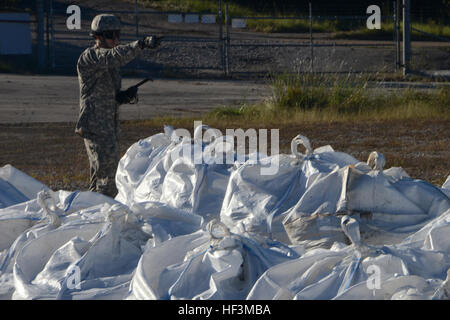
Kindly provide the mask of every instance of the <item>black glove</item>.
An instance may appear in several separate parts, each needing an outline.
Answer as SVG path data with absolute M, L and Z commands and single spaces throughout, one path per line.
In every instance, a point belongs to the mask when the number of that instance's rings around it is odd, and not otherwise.
M 128 103 L 134 104 L 138 102 L 138 96 L 137 94 L 138 88 L 134 86 L 131 87 L 124 91 L 119 91 L 116 95 L 116 100 L 119 104 L 123 104 Z
M 148 36 L 143 39 L 144 40 L 139 40 L 139 46 L 143 49 L 147 48 L 154 49 L 158 47 L 160 45 L 163 38 L 164 37 L 156 36 Z

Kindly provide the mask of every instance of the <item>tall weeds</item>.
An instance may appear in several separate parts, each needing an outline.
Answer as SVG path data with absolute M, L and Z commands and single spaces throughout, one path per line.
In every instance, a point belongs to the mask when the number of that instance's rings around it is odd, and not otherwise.
M 370 82 L 368 75 L 354 74 L 322 74 L 300 73 L 294 74 L 274 76 L 270 83 L 272 90 L 271 96 L 256 104 L 242 104 L 239 108 L 227 106 L 217 108 L 205 116 L 207 120 L 214 120 L 256 122 L 260 124 L 274 122 L 292 122 L 304 120 L 309 121 L 337 121 L 360 120 L 416 119 L 430 119 L 434 118 L 445 119 L 450 119 L 450 87 L 444 87 L 440 89 L 426 90 L 402 89 L 389 89 L 383 88 L 375 82 Z

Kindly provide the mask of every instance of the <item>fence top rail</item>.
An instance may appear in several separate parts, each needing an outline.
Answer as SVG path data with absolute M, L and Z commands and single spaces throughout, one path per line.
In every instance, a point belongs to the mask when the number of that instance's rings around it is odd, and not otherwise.
M 176 36 L 178 37 L 172 36 L 164 36 L 164 41 L 167 42 L 193 42 L 214 43 L 221 42 L 221 40 L 212 37 L 210 38 L 191 37 L 185 36 L 186 37 L 180 36 Z M 64 40 L 69 41 L 80 40 L 84 40 L 88 41 L 93 39 L 89 36 L 84 36 L 81 34 L 77 33 L 70 37 L 63 37 L 57 36 L 53 39 L 58 40 Z M 136 38 L 131 35 L 127 35 L 129 36 L 123 37 L 119 40 L 123 41 L 136 41 Z M 61 32 L 60 35 L 64 34 L 66 33 Z
M 294 16 L 290 17 L 270 16 L 229 16 L 232 18 L 237 19 L 260 20 L 270 19 L 271 20 L 308 20 L 311 18 L 314 20 L 326 20 L 349 19 L 366 19 L 370 16 L 367 15 L 365 16 L 317 16 L 313 15 L 312 17 L 308 16 Z M 393 19 L 394 15 L 390 16 L 381 16 L 381 19 Z
M 188 15 L 192 14 L 203 15 L 209 14 L 207 15 L 218 15 L 218 12 L 210 12 L 206 11 L 196 12 L 192 12 L 170 11 L 159 11 L 141 10 L 137 10 L 138 14 L 149 14 L 162 15 L 175 14 Z M 92 12 L 94 13 L 98 13 L 98 14 L 102 13 L 109 14 L 136 14 L 136 10 L 96 10 Z M 67 14 L 65 10 L 54 10 L 52 11 L 56 14 Z
M 326 44 L 327 43 L 312 44 L 308 42 L 295 44 L 271 43 L 255 43 L 251 44 L 247 43 L 238 43 L 232 42 L 229 47 L 391 47 L 394 45 L 391 43 L 387 43 L 375 44 L 371 43 L 353 44 L 342 44 L 338 43 Z
M 37 20 L 8 20 L 0 19 L 0 23 L 37 23 Z

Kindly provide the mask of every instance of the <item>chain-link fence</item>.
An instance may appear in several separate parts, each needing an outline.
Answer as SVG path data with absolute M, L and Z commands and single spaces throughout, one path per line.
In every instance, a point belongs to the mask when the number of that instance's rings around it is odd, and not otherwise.
M 211 74 L 232 76 L 247 75 L 263 75 L 269 72 L 372 72 L 395 72 L 398 65 L 396 52 L 397 40 L 393 31 L 389 39 L 381 41 L 349 41 L 323 29 L 324 21 L 338 28 L 344 28 L 350 34 L 356 30 L 364 30 L 368 16 L 364 11 L 361 15 L 322 16 L 315 14 L 315 5 L 305 1 L 309 15 L 294 17 L 266 17 L 234 16 L 228 12 L 226 3 L 217 8 L 217 12 L 162 12 L 138 9 L 136 5 L 135 11 L 102 11 L 116 14 L 122 20 L 123 30 L 122 41 L 134 40 L 148 34 L 165 34 L 165 40 L 158 50 L 148 51 L 137 61 L 130 65 L 129 69 L 137 69 L 160 73 L 164 75 L 178 75 Z M 51 65 L 54 70 L 73 70 L 77 58 L 84 48 L 93 44 L 92 39 L 88 37 L 89 25 L 93 17 L 101 12 L 87 9 L 82 9 L 82 29 L 73 31 L 67 30 L 65 8 L 53 8 L 50 15 L 51 53 L 50 57 Z M 255 32 L 255 24 L 275 22 L 294 25 L 294 31 L 269 33 Z M 383 25 L 393 24 L 398 17 L 391 10 L 389 15 L 381 16 Z M 306 30 L 295 31 L 295 25 L 300 21 L 306 26 Z M 317 25 L 322 29 L 317 31 Z
M 37 55 L 38 65 L 46 65 L 51 72 L 76 73 L 76 63 L 81 52 L 94 43 L 89 34 L 91 21 L 98 13 L 113 13 L 121 19 L 123 28 L 121 42 L 127 42 L 152 34 L 165 35 L 165 40 L 157 50 L 147 50 L 144 55 L 127 66 L 125 71 L 142 71 L 168 77 L 227 76 L 253 76 L 284 72 L 331 72 L 335 73 L 362 72 L 371 73 L 378 72 L 395 73 L 405 66 L 404 47 L 402 40 L 403 3 L 410 1 L 400 0 L 390 2 L 388 6 L 385 1 L 370 1 L 381 8 L 381 29 L 369 30 L 366 23 L 371 14 L 341 2 L 321 7 L 315 2 L 304 0 L 295 5 L 295 12 L 303 12 L 296 16 L 243 16 L 230 11 L 225 1 L 218 0 L 217 11 L 205 12 L 166 12 L 144 9 L 138 6 L 128 5 L 129 10 L 112 11 L 81 7 L 81 28 L 72 30 L 67 27 L 68 11 L 68 2 L 49 0 L 38 0 L 31 15 L 34 50 Z M 426 18 L 434 8 L 423 6 L 411 6 L 412 51 L 406 53 L 411 56 L 410 68 L 413 72 L 429 70 L 450 70 L 449 40 L 445 33 L 448 27 L 440 20 L 430 22 Z M 289 12 L 291 8 L 284 8 L 285 12 Z
M 226 35 L 227 45 L 226 65 L 229 72 L 234 74 L 245 72 L 263 73 L 272 72 L 330 72 L 334 73 L 363 72 L 395 72 L 398 67 L 398 35 L 393 31 L 387 38 L 363 41 L 359 39 L 350 40 L 345 37 L 357 37 L 359 32 L 363 38 L 365 34 L 369 39 L 374 36 L 365 31 L 368 15 L 346 15 L 322 16 L 315 13 L 315 5 L 307 2 L 309 12 L 308 16 L 286 17 L 271 16 L 265 17 L 233 16 L 227 17 L 228 22 Z M 285 26 L 295 32 L 283 33 L 274 33 L 263 37 L 249 34 L 248 29 L 257 27 L 262 22 L 269 24 L 273 23 L 276 27 L 281 29 Z M 398 16 L 394 10 L 392 15 L 380 16 L 382 27 L 394 30 L 392 26 L 396 24 Z M 345 30 L 345 32 L 336 32 L 324 29 L 328 25 Z
M 450 79 L 450 27 L 449 23 L 450 13 L 439 15 L 436 8 L 429 4 L 424 3 L 420 6 L 411 6 L 410 12 L 411 20 L 411 36 L 412 44 L 411 49 L 410 72 L 421 75 L 427 75 L 441 78 Z M 440 17 L 435 19 L 426 18 L 426 17 L 435 16 Z

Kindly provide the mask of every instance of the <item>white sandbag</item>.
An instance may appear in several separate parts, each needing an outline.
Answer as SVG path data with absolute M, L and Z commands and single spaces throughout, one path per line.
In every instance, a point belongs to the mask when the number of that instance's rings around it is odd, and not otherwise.
M 60 229 L 53 230 L 45 233 L 39 237 L 28 242 L 18 254 L 14 266 L 14 270 L 15 290 L 13 298 L 18 299 L 47 299 L 56 298 L 60 288 L 57 287 L 57 281 L 55 280 L 46 287 L 42 288 L 38 283 L 34 285 L 33 281 L 36 277 L 45 267 L 47 263 L 58 249 L 63 246 L 72 239 L 76 237 L 81 240 L 87 241 L 97 234 L 103 226 L 103 223 L 97 223 L 95 224 L 87 224 L 82 227 L 78 225 L 72 225 L 66 226 Z M 77 255 L 74 249 L 71 253 L 76 259 Z
M 15 240 L 25 231 L 38 223 L 45 222 L 47 215 L 37 198 L 35 199 L 6 208 L 0 209 L 0 251 L 8 249 Z M 81 191 L 70 192 L 61 190 L 56 192 L 50 191 L 45 191 L 41 194 L 47 193 L 51 196 L 47 199 L 52 207 L 51 211 L 57 215 L 63 217 L 80 210 L 100 204 L 106 203 L 113 204 L 118 202 L 113 199 L 98 193 L 90 192 L 79 192 Z
M 148 247 L 141 258 L 132 281 L 130 299 L 244 299 L 260 275 L 271 266 L 298 257 L 297 253 L 280 243 L 271 241 L 262 246 L 253 240 L 240 235 L 232 234 L 224 225 L 213 220 L 208 226 L 208 231 L 198 231 L 192 234 L 173 238 L 155 247 Z
M 19 203 L 24 202 L 29 200 L 29 198 L 24 195 L 12 185 L 8 182 L 0 178 L 0 208 L 4 208 Z
M 371 290 L 367 288 L 367 283 L 362 282 L 334 298 L 336 300 L 359 300 L 363 299 L 380 300 L 426 300 L 433 299 L 442 284 L 442 281 L 437 282 L 428 280 L 418 276 L 403 275 L 395 275 L 390 278 L 383 281 L 382 287 L 378 290 Z
M 298 259 L 286 262 L 273 267 L 266 271 L 257 281 L 246 299 L 400 299 L 406 299 L 413 298 L 413 292 L 408 292 L 404 289 L 416 288 L 416 296 L 425 299 L 435 298 L 444 284 L 447 271 L 450 266 L 449 253 L 429 250 L 412 250 L 408 247 L 408 243 L 384 247 L 369 246 L 363 243 L 357 245 L 359 237 L 355 235 L 359 232 L 357 222 L 353 218 L 352 229 L 347 229 L 343 223 L 344 232 L 357 241 L 350 246 L 335 243 L 330 249 L 317 248 L 308 251 Z M 343 220 L 349 218 L 344 215 Z
M 312 151 L 309 140 L 303 136 L 299 135 L 291 141 L 291 155 L 276 155 L 252 161 L 248 161 L 233 172 L 230 179 L 221 211 L 221 220 L 234 232 L 249 232 L 254 234 L 267 235 L 284 242 L 290 243 L 281 224 L 283 213 L 287 211 L 298 202 L 299 198 L 322 176 L 343 166 L 351 164 L 357 164 L 358 160 L 342 152 L 336 152 L 329 146 L 320 147 Z M 277 164 L 276 174 L 262 174 L 263 169 Z M 305 154 L 298 152 L 297 148 L 301 143 L 306 149 Z
M 21 171 L 8 164 L 0 168 L 0 209 L 10 205 L 36 198 L 38 191 L 49 190 L 49 188 L 45 185 Z M 8 195 L 13 196 L 13 199 L 8 199 Z
M 74 192 L 60 191 L 56 192 L 48 191 L 40 191 L 36 199 L 0 210 L 0 253 L 0 281 L 3 285 L 1 286 L 0 295 L 9 299 L 14 289 L 14 283 L 11 281 L 14 263 L 19 252 L 28 242 L 48 232 L 57 228 L 62 224 L 79 223 L 79 221 L 104 221 L 104 216 L 97 216 L 103 206 L 116 203 L 113 199 L 96 193 L 88 192 Z
M 419 230 L 402 241 L 402 244 L 410 248 L 414 248 L 426 250 L 431 250 L 445 252 L 450 252 L 450 242 L 448 241 L 448 237 L 450 234 L 450 209 L 438 217 L 429 222 L 429 223 Z
M 192 213 L 189 213 L 159 202 L 148 202 L 136 203 L 132 205 L 131 209 L 145 229 L 147 233 L 152 234 L 153 240 L 156 243 L 160 243 L 171 238 L 192 233 L 199 230 L 203 227 L 204 223 L 203 217 Z
M 69 223 L 28 242 L 17 256 L 14 266 L 14 278 L 16 290 L 13 295 L 14 299 L 88 299 L 98 298 L 123 299 L 128 291 L 129 281 L 141 255 L 142 250 L 150 236 L 144 232 L 133 221 L 132 215 L 124 205 L 115 204 L 106 211 L 106 222 L 95 222 L 81 221 Z
M 364 172 L 349 166 L 334 171 L 318 179 L 307 189 L 298 202 L 286 215 L 283 223 L 292 242 L 299 244 L 306 240 L 316 240 L 322 236 L 330 238 L 325 242 L 328 246 L 335 241 L 341 241 L 338 237 L 330 237 L 328 230 L 323 233 L 317 232 L 310 234 L 303 232 L 307 229 L 317 231 L 320 227 L 316 226 L 318 220 L 312 218 L 326 215 L 330 230 L 336 230 L 337 220 L 332 216 L 347 213 L 354 215 L 362 225 L 363 237 L 368 243 L 380 244 L 386 241 L 392 243 L 399 242 L 423 226 L 432 219 L 438 216 L 450 208 L 450 199 L 438 188 L 424 181 L 411 179 L 402 175 L 400 180 L 379 170 Z
M 367 297 L 371 299 L 399 299 L 403 300 L 418 299 L 450 299 L 450 246 L 448 241 L 448 237 L 450 229 L 450 210 L 447 210 L 444 214 L 434 219 L 421 229 L 407 238 L 399 244 L 386 246 L 381 249 L 385 252 L 402 260 L 407 267 L 410 275 L 401 276 L 397 274 L 381 282 L 378 289 L 368 288 L 367 284 L 361 283 L 355 285 L 336 297 L 336 299 L 361 299 L 361 297 Z
M 174 161 L 184 154 L 185 148 L 190 147 L 191 140 L 177 136 L 172 127 L 164 126 L 164 133 L 160 133 L 139 141 L 131 146 L 120 160 L 116 176 L 116 184 L 119 192 L 116 199 L 129 206 L 136 202 L 159 201 L 162 193 L 162 184 L 165 178 L 167 172 Z
M 173 128 L 169 126 L 164 126 L 164 133 L 160 133 L 134 143 L 120 160 L 116 174 L 116 185 L 118 190 L 118 194 L 115 199 L 125 204 L 130 205 L 135 201 L 134 196 L 134 192 L 141 182 L 143 178 L 148 172 L 163 156 L 167 150 L 174 146 L 178 139 L 175 135 L 174 137 Z
M 449 175 L 444 183 L 441 188 L 442 191 L 449 197 L 450 197 L 450 175 Z
M 186 212 L 201 215 L 208 221 L 214 218 L 218 215 L 226 189 L 228 179 L 234 163 L 227 163 L 221 158 L 228 155 L 214 153 L 216 146 L 221 141 L 205 142 L 195 137 L 198 133 L 197 128 L 193 139 L 177 137 L 173 131 L 156 135 L 141 141 L 130 148 L 120 162 L 116 177 L 119 195 L 115 198 L 131 207 L 135 203 L 158 202 Z M 198 129 L 208 127 L 204 126 Z

